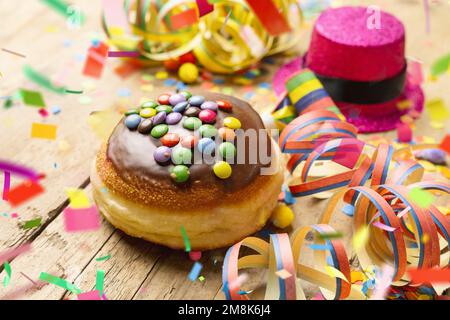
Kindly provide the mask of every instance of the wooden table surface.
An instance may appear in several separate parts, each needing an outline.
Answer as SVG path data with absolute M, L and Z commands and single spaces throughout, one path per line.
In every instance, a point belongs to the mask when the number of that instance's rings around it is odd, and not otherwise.
M 45 299 L 61 299 L 72 298 L 71 293 L 53 285 L 33 288 L 26 276 L 36 281 L 43 271 L 75 283 L 83 292 L 94 289 L 97 269 L 105 270 L 105 292 L 108 299 L 224 299 L 221 289 L 221 270 L 225 249 L 203 253 L 202 260 L 204 281 L 191 282 L 187 277 L 193 263 L 184 252 L 170 250 L 138 239 L 131 238 L 104 221 L 98 231 L 71 234 L 64 231 L 62 211 L 69 204 L 64 188 L 71 187 L 84 188 L 90 196 L 89 171 L 100 141 L 90 129 L 86 119 L 93 110 L 116 109 L 136 104 L 141 97 L 152 97 L 174 88 L 165 86 L 164 80 L 154 80 L 149 84 L 142 86 L 142 74 L 154 75 L 157 69 L 150 69 L 123 79 L 116 75 L 113 69 L 121 62 L 109 60 L 100 80 L 84 77 L 82 73 L 83 57 L 93 38 L 105 39 L 100 24 L 100 1 L 85 0 L 73 1 L 87 16 L 85 25 L 79 30 L 69 30 L 63 18 L 37 0 L 1 1 L 0 6 L 2 25 L 0 32 L 0 46 L 24 54 L 24 58 L 0 51 L 0 96 L 13 95 L 19 87 L 42 91 L 47 107 L 59 106 L 62 113 L 42 118 L 35 109 L 16 103 L 12 108 L 0 110 L 0 158 L 27 165 L 47 175 L 42 184 L 46 190 L 44 194 L 14 209 L 4 200 L 0 206 L 0 252 L 27 242 L 32 242 L 33 250 L 11 261 L 12 279 L 7 287 L 0 286 L 0 298 Z M 450 5 L 445 1 L 433 1 L 431 7 L 431 32 L 426 34 L 424 11 L 420 0 L 338 1 L 341 3 L 376 5 L 397 15 L 405 23 L 407 31 L 407 56 L 422 60 L 426 69 L 440 56 L 450 52 L 450 19 Z M 26 63 L 52 78 L 62 80 L 70 89 L 84 88 L 84 95 L 58 95 L 36 86 L 24 77 L 22 68 Z M 273 108 L 275 97 L 273 93 L 254 84 L 250 89 L 226 83 L 219 90 L 249 99 L 249 90 L 256 94 L 249 100 L 260 113 Z M 298 200 L 294 208 L 296 215 L 295 226 L 315 223 L 327 202 L 308 197 Z M 450 106 L 450 77 L 446 75 L 434 82 L 427 82 L 424 87 L 428 98 L 441 98 Z M 58 125 L 57 140 L 30 139 L 30 128 L 33 121 Z M 446 130 L 432 128 L 425 112 L 421 119 L 416 122 L 415 134 L 433 137 L 439 142 Z M 312 22 L 307 22 L 298 48 L 302 52 L 307 48 Z M 352 222 L 346 217 L 336 218 L 337 228 L 350 234 Z M 41 217 L 41 226 L 26 230 L 22 228 L 23 221 Z M 257 81 L 269 83 L 276 66 L 265 66 L 269 73 Z M 256 273 L 255 281 L 263 281 L 263 273 Z M 110 260 L 99 261 L 95 259 L 110 254 Z M 11 218 L 10 213 L 18 213 L 19 218 Z M 130 90 L 130 96 L 118 97 Z M 277 58 L 277 63 L 282 63 L 283 58 Z M 4 269 L 0 275 L 1 280 L 5 275 Z M 387 136 L 393 137 L 396 133 L 390 132 Z M 20 182 L 13 178 L 13 184 Z

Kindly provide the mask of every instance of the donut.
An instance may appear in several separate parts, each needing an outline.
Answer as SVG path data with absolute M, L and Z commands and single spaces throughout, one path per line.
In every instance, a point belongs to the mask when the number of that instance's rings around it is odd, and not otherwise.
M 282 158 L 279 148 L 265 128 L 257 112 L 246 102 L 231 96 L 208 92 L 201 92 L 194 95 L 186 91 L 175 93 L 164 93 L 153 101 L 145 101 L 140 107 L 128 110 L 113 130 L 107 142 L 103 144 L 96 156 L 91 172 L 94 199 L 100 212 L 112 225 L 129 235 L 175 249 L 208 250 L 231 245 L 263 228 L 275 208 L 284 178 Z

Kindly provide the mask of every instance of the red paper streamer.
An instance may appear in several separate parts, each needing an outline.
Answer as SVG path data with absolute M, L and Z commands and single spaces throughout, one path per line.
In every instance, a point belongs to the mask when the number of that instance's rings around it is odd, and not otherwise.
M 450 282 L 450 269 L 446 268 L 445 269 L 435 268 L 424 268 L 420 269 L 416 268 L 410 268 L 407 272 L 410 277 L 412 282 L 417 284 L 426 283 L 443 283 Z
M 174 30 L 182 29 L 181 28 L 192 25 L 198 21 L 198 17 L 197 12 L 195 9 L 190 9 L 177 14 L 176 14 L 170 17 L 172 27 L 173 27 Z
M 247 2 L 252 9 L 255 14 L 263 25 L 269 34 L 273 36 L 277 36 L 283 33 L 291 31 L 291 29 L 286 20 L 279 12 L 277 8 L 271 0 L 247 0 Z
M 213 11 L 214 10 L 214 6 L 210 4 L 209 4 L 208 0 L 196 0 L 197 6 L 199 10 L 199 16 L 201 17 Z

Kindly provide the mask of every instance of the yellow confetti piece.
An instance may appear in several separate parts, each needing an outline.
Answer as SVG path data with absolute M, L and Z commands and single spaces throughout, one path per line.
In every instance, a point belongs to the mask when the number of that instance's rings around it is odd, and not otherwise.
M 366 226 L 364 226 L 355 232 L 355 233 L 352 240 L 353 246 L 355 250 L 359 250 L 363 248 L 366 244 L 368 240 L 369 236 L 369 228 Z
M 110 133 L 114 127 L 121 118 L 121 115 L 113 111 L 109 110 L 105 110 L 103 111 L 98 111 L 91 114 L 88 119 L 88 123 L 94 132 L 100 139 L 105 140 L 108 138 Z
M 152 92 L 154 90 L 154 86 L 151 84 L 145 84 L 147 85 L 142 85 L 141 88 L 142 91 L 147 92 Z
M 168 72 L 164 71 L 158 71 L 155 75 L 156 79 L 162 80 L 167 79 L 169 75 Z
M 325 269 L 327 273 L 330 277 L 338 278 L 343 280 L 349 283 L 348 279 L 345 276 L 342 272 L 333 267 L 329 266 L 325 266 Z
M 68 151 L 71 147 L 71 146 L 68 142 L 68 141 L 64 139 L 60 139 L 62 140 L 59 140 L 58 145 L 58 149 L 63 152 Z
M 354 283 L 359 281 L 363 281 L 367 278 L 366 277 L 363 272 L 357 271 L 351 271 L 351 282 Z
M 34 138 L 38 138 L 45 139 L 54 140 L 56 139 L 56 135 L 57 127 L 56 125 L 37 123 L 32 123 L 31 133 L 31 137 Z
M 398 111 L 399 110 L 406 110 L 410 108 L 411 108 L 412 104 L 412 101 L 407 99 L 405 100 L 399 101 L 397 104 Z
M 432 121 L 437 121 L 435 122 L 444 121 L 448 118 L 449 114 L 447 109 L 442 99 L 438 98 L 434 99 L 433 99 L 426 102 L 426 108 L 429 114 Z
M 431 121 L 430 124 L 432 128 L 436 129 L 440 129 L 444 128 L 444 123 L 442 122 Z
M 66 193 L 69 198 L 70 203 L 70 207 L 76 209 L 83 208 L 87 208 L 91 206 L 88 197 L 83 189 L 71 188 L 66 188 Z

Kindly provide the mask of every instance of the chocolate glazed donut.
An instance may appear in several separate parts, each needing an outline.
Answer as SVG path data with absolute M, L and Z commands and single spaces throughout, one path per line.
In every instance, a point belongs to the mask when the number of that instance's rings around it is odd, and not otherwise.
M 118 123 L 105 146 L 99 152 L 91 175 L 94 188 L 94 197 L 100 210 L 111 223 L 128 234 L 176 248 L 183 248 L 184 244 L 180 228 L 185 227 L 193 249 L 211 249 L 231 244 L 263 227 L 276 203 L 283 179 L 278 148 L 267 134 L 261 136 L 257 133 L 265 128 L 259 116 L 248 103 L 233 97 L 212 93 L 200 93 L 208 101 L 224 101 L 232 106 L 231 109 L 219 109 L 212 125 L 217 129 L 225 127 L 224 118 L 231 117 L 239 119 L 241 130 L 235 132 L 239 135 L 249 129 L 256 129 L 256 141 L 245 140 L 244 148 L 238 148 L 238 159 L 245 159 L 244 163 L 234 161 L 230 163 L 232 171 L 228 178 L 222 180 L 216 176 L 213 169 L 214 163 L 205 163 L 201 158 L 201 153 L 195 146 L 192 150 L 196 161 L 189 165 L 189 179 L 183 183 L 176 183 L 170 175 L 175 164 L 162 164 L 156 161 L 153 155 L 156 149 L 162 145 L 161 139 L 129 129 L 123 120 Z M 195 133 L 182 125 L 186 114 L 180 122 L 169 126 L 168 132 L 183 137 Z M 264 146 L 269 162 L 259 157 L 257 149 L 262 136 L 267 140 Z M 276 167 L 276 173 L 271 175 L 261 175 L 261 168 Z M 102 192 L 105 188 L 109 191 Z

